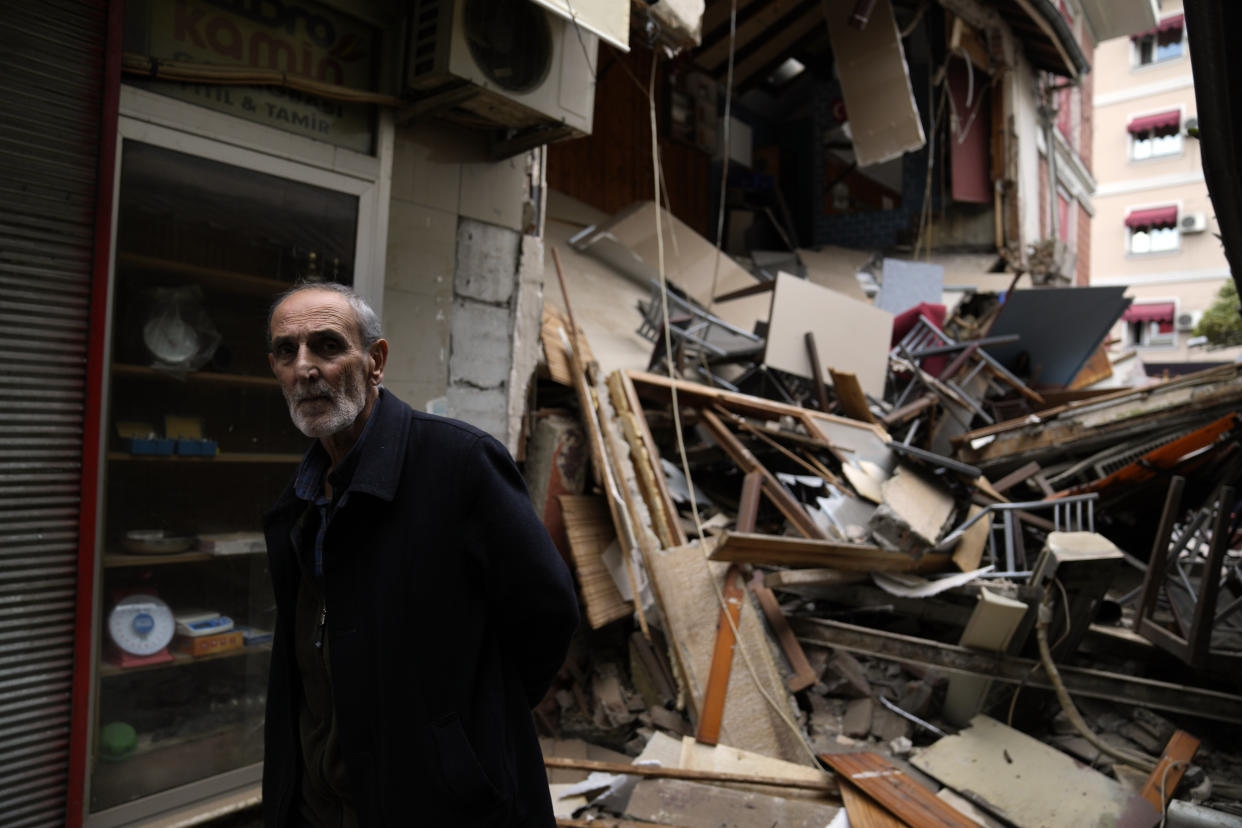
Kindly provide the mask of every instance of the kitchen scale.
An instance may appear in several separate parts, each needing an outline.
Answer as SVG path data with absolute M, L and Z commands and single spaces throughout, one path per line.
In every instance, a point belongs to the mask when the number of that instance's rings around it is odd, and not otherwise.
M 133 594 L 120 599 L 108 614 L 107 627 L 113 650 L 112 660 L 123 668 L 165 663 L 174 660 L 167 647 L 174 635 L 175 623 L 173 613 L 167 604 L 155 596 L 147 594 Z

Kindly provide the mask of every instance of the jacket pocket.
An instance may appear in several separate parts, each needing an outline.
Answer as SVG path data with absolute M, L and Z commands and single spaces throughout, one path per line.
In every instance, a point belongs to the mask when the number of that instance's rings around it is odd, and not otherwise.
M 469 812 L 479 814 L 498 808 L 502 803 L 501 796 L 479 762 L 458 715 L 451 713 L 435 721 L 432 726 L 432 733 L 440 765 L 441 774 L 448 792 Z

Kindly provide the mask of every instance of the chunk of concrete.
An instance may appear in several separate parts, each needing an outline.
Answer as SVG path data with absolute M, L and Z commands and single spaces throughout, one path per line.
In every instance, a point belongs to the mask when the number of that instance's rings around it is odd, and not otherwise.
M 953 514 L 954 500 L 950 493 L 924 476 L 906 467 L 902 467 L 881 486 L 882 502 L 870 520 L 869 527 L 873 540 L 883 548 L 916 555 L 934 545 Z

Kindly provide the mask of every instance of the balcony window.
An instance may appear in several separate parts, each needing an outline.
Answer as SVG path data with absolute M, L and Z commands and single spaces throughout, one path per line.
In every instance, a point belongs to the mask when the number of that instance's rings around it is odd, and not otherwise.
M 1133 254 L 1144 254 L 1173 251 L 1179 248 L 1178 209 L 1175 205 L 1171 206 L 1132 211 L 1126 218 L 1129 252 Z

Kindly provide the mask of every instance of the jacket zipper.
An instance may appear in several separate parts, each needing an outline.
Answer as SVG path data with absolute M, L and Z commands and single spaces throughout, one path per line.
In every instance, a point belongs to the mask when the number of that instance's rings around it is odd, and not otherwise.
M 327 611 L 326 604 L 326 599 L 321 604 L 318 623 L 314 640 L 314 646 L 318 649 L 322 648 L 324 640 Z

